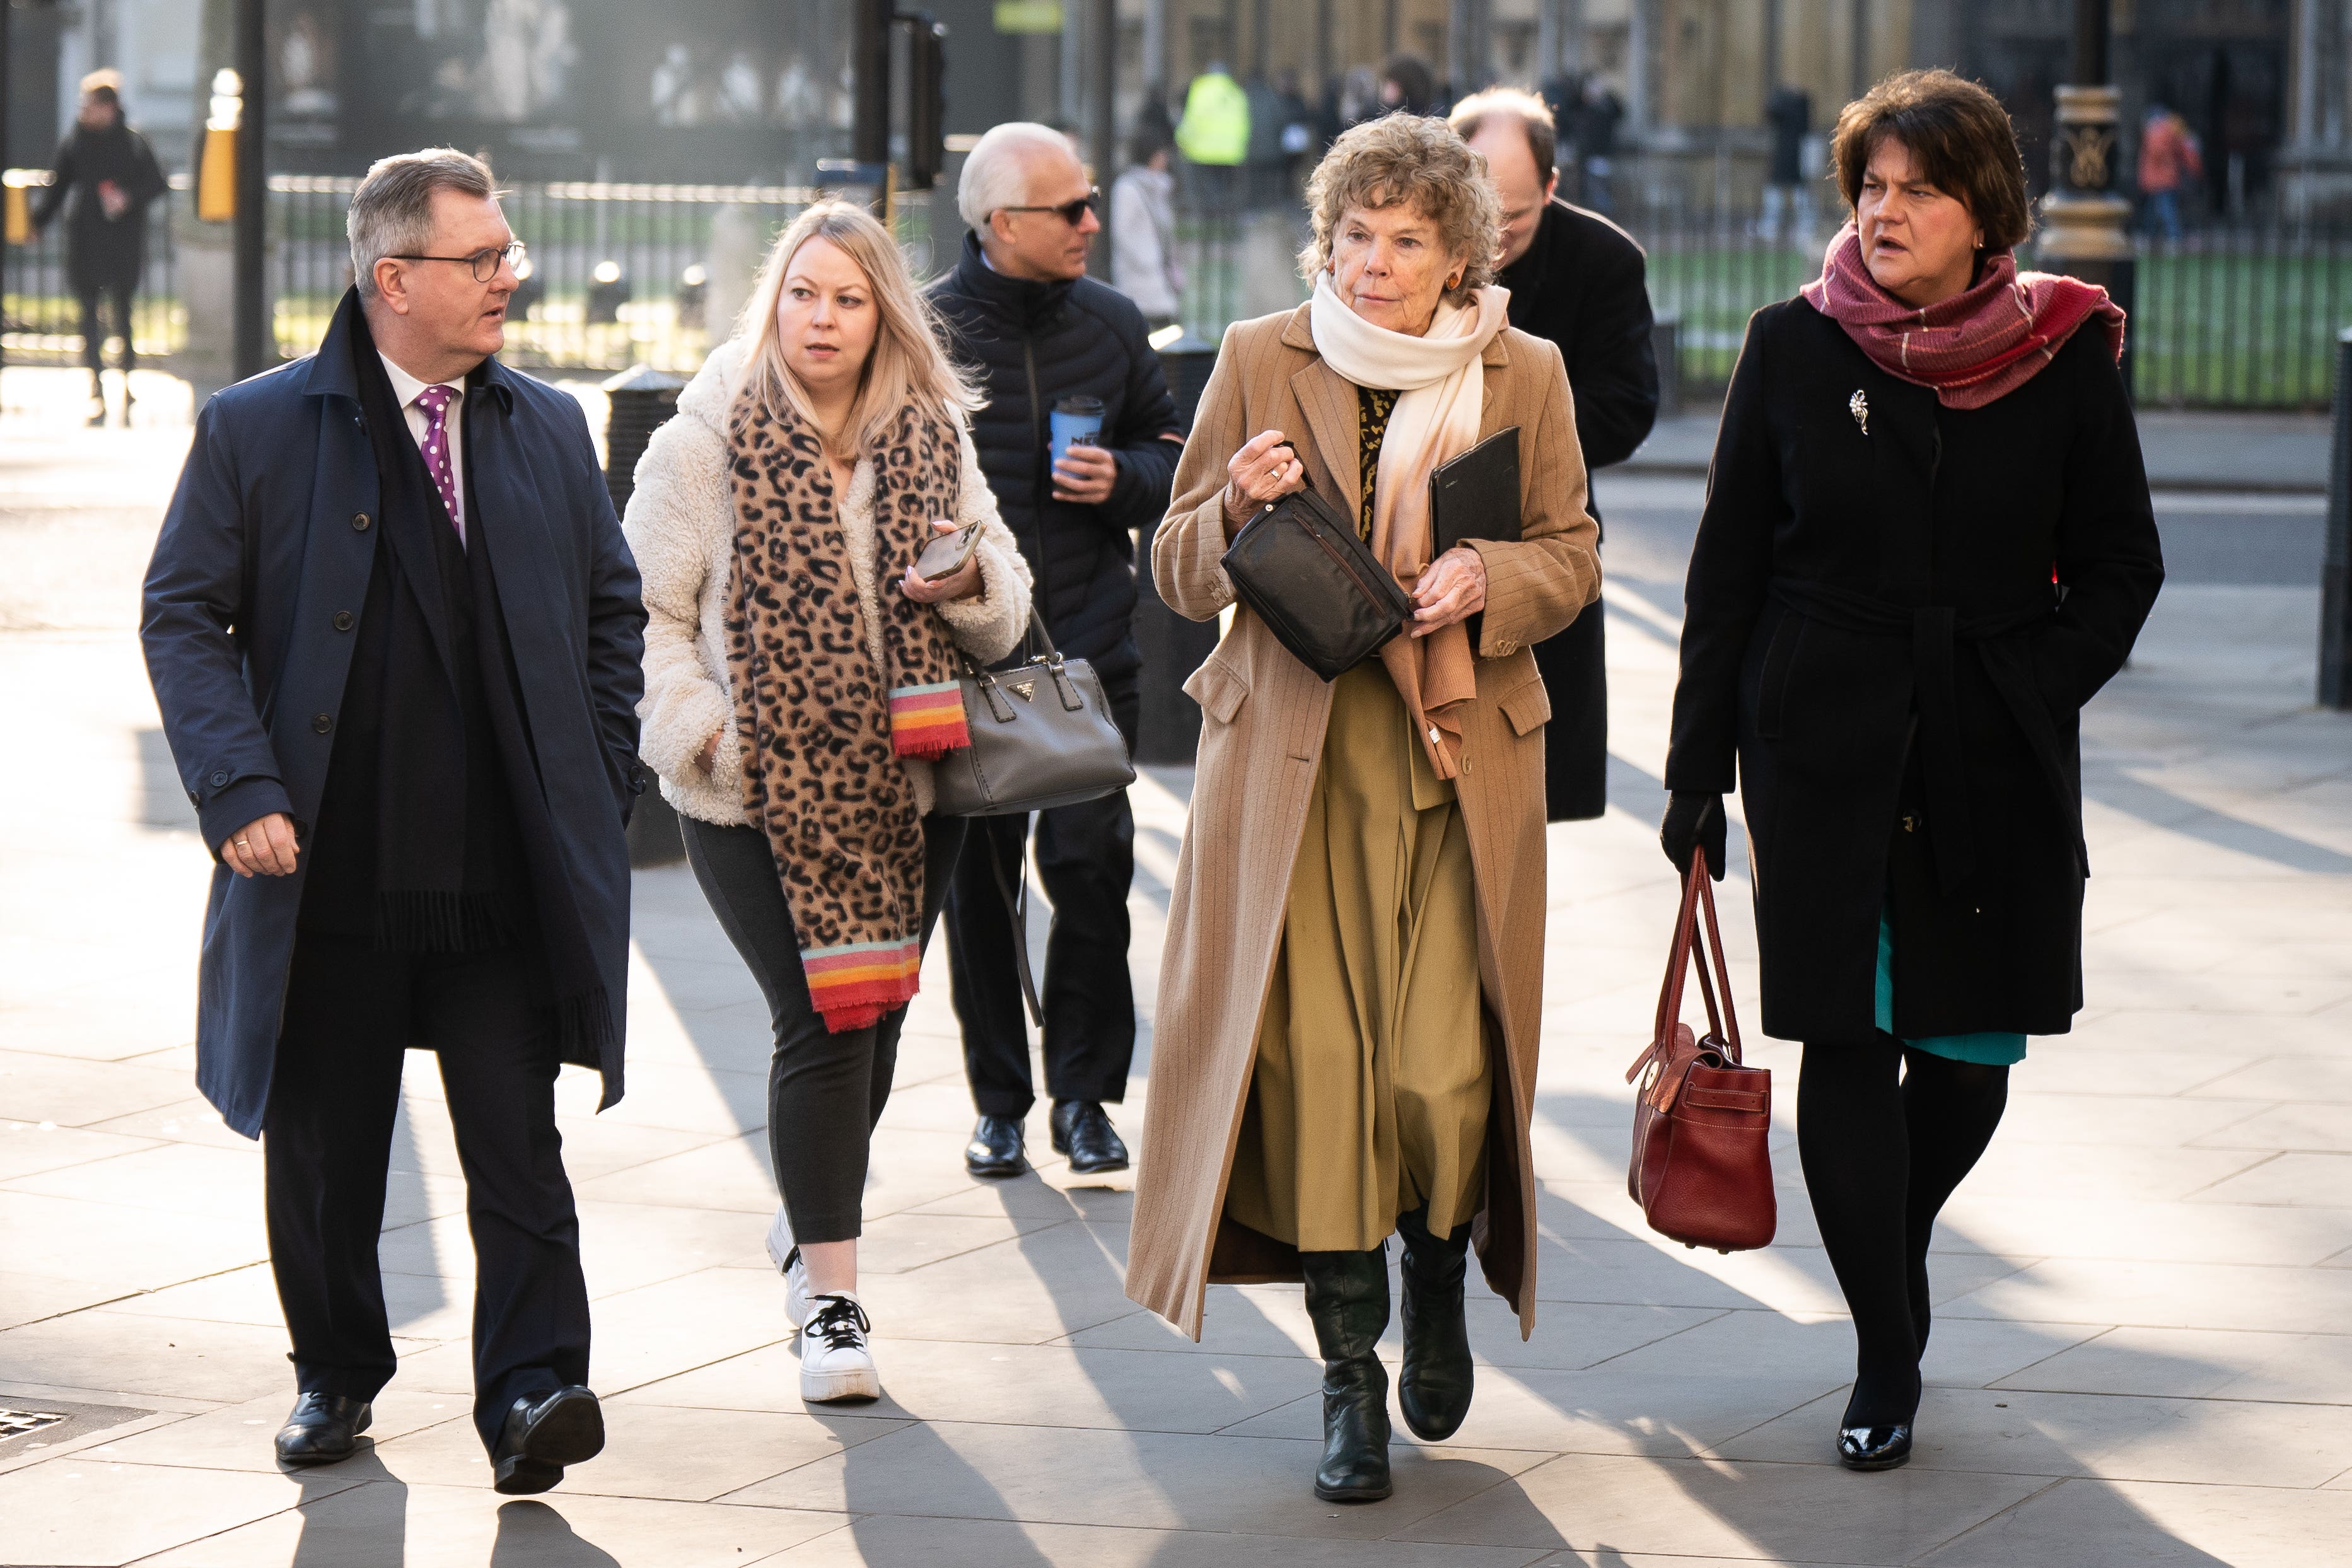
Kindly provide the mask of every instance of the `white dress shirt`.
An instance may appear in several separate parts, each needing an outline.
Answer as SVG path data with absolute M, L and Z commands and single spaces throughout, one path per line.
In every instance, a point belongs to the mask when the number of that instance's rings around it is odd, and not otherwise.
M 440 383 L 454 394 L 445 414 L 445 433 L 457 505 L 451 519 L 462 542 L 465 537 L 464 499 L 464 459 L 462 428 L 462 400 L 465 394 L 463 378 Z M 429 427 L 429 414 L 416 403 L 416 399 L 428 384 L 411 375 L 380 350 L 380 355 L 414 440 L 422 447 Z

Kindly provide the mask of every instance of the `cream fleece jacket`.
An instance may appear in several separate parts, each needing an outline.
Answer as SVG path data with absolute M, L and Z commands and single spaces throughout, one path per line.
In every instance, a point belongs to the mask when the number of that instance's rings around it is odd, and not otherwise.
M 642 576 L 646 627 L 639 755 L 659 776 L 664 798 L 686 815 L 719 825 L 742 825 L 742 747 L 731 723 L 734 709 L 724 649 L 723 618 L 735 529 L 725 426 L 744 349 L 740 340 L 720 345 L 679 397 L 677 415 L 656 431 L 637 467 L 623 528 Z M 1003 658 L 1019 643 L 1028 622 L 1032 572 L 998 514 L 968 430 L 962 434 L 957 522 L 984 524 L 978 551 L 984 591 L 975 598 L 936 605 L 955 643 L 983 666 Z M 861 459 L 839 508 L 871 655 L 882 664 L 881 594 L 898 591 L 896 581 L 879 582 L 872 507 L 875 477 L 871 460 Z M 931 763 L 903 758 L 919 810 L 928 814 L 935 800 Z M 723 735 L 714 768 L 706 776 L 695 759 L 713 733 Z

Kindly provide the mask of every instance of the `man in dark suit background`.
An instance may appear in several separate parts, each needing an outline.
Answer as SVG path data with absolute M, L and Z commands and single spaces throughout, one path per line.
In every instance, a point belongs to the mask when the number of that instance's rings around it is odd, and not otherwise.
M 643 779 L 635 754 L 644 618 L 637 580 L 576 402 L 497 362 L 520 253 L 482 162 L 437 148 L 379 161 L 352 196 L 348 227 L 355 277 L 317 354 L 225 390 L 205 405 L 147 576 L 142 640 L 167 738 L 216 864 L 205 916 L 196 1045 L 198 1086 L 233 1128 L 263 1140 L 270 1259 L 292 1343 L 299 1396 L 275 1446 L 284 1464 L 316 1465 L 348 1458 L 395 1364 L 376 1251 L 405 1049 L 436 1051 L 464 1176 L 476 1258 L 475 1419 L 500 1493 L 543 1492 L 603 1446 L 602 1414 L 587 1382 L 590 1319 L 572 1195 L 561 1159 L 552 1090 L 562 1061 L 600 1068 L 607 1105 L 620 1095 L 630 885 L 623 829 Z
M 1449 122 L 1486 159 L 1503 207 L 1505 228 L 1499 283 L 1509 290 L 1508 317 L 1511 326 L 1554 342 L 1562 352 L 1573 398 L 1577 430 L 1588 472 L 1622 461 L 1643 442 L 1655 420 L 1659 393 L 1643 253 L 1633 239 L 1605 217 L 1557 199 L 1556 134 L 1551 112 L 1538 97 L 1498 88 L 1466 98 L 1453 110 Z M 1556 821 L 1597 819 L 1606 807 L 1607 706 L 1604 620 L 1597 606 L 1533 650 L 1553 709 L 1546 733 L 1547 820 Z M 1588 497 L 1588 508 L 1598 523 L 1600 507 Z

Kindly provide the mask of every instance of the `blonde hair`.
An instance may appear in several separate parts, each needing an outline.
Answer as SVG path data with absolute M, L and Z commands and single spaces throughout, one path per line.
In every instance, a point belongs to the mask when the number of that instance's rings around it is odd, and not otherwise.
M 1399 112 L 1360 124 L 1340 134 L 1310 177 L 1306 192 L 1313 237 L 1297 256 L 1301 276 L 1310 282 L 1331 264 L 1332 236 L 1349 209 L 1375 210 L 1401 204 L 1437 225 L 1442 245 L 1462 269 L 1458 282 L 1443 296 L 1456 302 L 1495 280 L 1494 261 L 1500 249 L 1501 211 L 1483 160 L 1444 120 Z
M 804 210 L 779 236 L 762 267 L 736 329 L 748 347 L 737 379 L 736 392 L 750 389 L 773 417 L 789 413 L 814 426 L 813 404 L 784 359 L 775 319 L 784 277 L 797 251 L 811 239 L 823 238 L 837 247 L 864 273 L 879 314 L 877 329 L 844 433 L 855 441 L 838 444 L 849 454 L 864 454 L 878 445 L 899 412 L 909 402 L 963 424 L 963 416 L 982 405 L 986 398 L 950 361 L 941 345 L 942 328 L 929 304 L 917 289 L 901 254 L 887 230 L 860 204 L 825 200 Z

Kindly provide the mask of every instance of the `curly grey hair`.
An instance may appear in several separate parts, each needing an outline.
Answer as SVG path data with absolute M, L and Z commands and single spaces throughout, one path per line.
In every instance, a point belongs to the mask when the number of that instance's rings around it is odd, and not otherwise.
M 1407 204 L 1438 226 L 1442 245 L 1462 269 L 1459 280 L 1444 297 L 1454 303 L 1493 281 L 1501 242 L 1501 206 L 1488 178 L 1485 161 L 1441 118 L 1395 113 L 1352 127 L 1339 137 L 1309 179 L 1307 193 L 1313 238 L 1298 257 L 1302 277 L 1310 281 L 1331 264 L 1332 235 L 1347 211 Z

